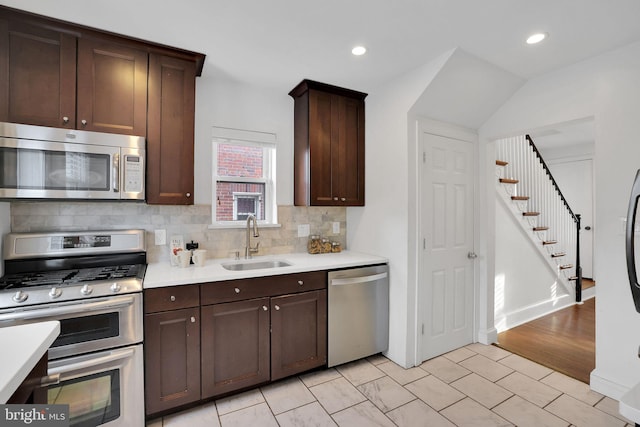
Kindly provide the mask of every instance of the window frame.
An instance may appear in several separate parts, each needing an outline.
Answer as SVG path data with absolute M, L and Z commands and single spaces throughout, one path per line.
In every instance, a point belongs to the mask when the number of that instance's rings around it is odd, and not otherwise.
M 217 182 L 239 182 L 261 184 L 265 185 L 264 204 L 264 219 L 257 222 L 263 226 L 277 226 L 276 183 L 276 133 L 244 130 L 214 126 L 212 142 L 212 223 L 210 228 L 243 228 L 247 225 L 245 220 L 217 221 Z M 254 178 L 218 175 L 218 148 L 220 144 L 241 146 L 258 147 L 263 149 L 263 178 Z M 236 215 L 236 205 L 234 201 L 234 218 Z

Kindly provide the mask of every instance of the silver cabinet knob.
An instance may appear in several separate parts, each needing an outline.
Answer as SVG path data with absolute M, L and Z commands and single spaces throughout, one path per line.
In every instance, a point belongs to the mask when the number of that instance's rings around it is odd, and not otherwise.
M 59 288 L 55 287 L 52 287 L 49 293 L 49 296 L 51 299 L 55 299 L 61 296 L 62 292 Z
M 28 298 L 28 294 L 27 294 L 22 291 L 17 291 L 12 298 L 13 301 L 19 303 L 21 303 L 27 300 Z
M 338 201 L 338 197 L 334 197 L 333 199 L 334 201 Z
M 234 290 L 235 290 L 235 293 L 239 294 L 240 293 L 240 289 L 236 287 Z
M 84 284 L 80 291 L 82 295 L 90 295 L 93 291 L 93 290 L 88 284 Z
M 345 200 L 346 202 L 346 198 L 342 197 L 340 200 L 344 202 Z
M 274 306 L 275 310 L 280 310 L 280 306 L 276 305 L 275 304 L 275 308 Z
M 176 297 L 172 295 L 171 294 L 170 299 L 173 303 L 174 302 L 176 301 Z
M 186 193 L 186 197 L 189 198 L 191 197 L 191 193 Z
M 303 280 L 298 280 L 298 283 L 301 287 L 304 283 Z
M 64 124 L 68 124 L 69 122 L 69 117 L 65 116 L 64 115 L 63 119 L 62 119 Z
M 262 309 L 263 307 L 263 311 L 267 311 L 268 309 L 268 307 L 264 305 L 263 305 Z
M 191 316 L 193 317 L 190 317 L 190 319 L 191 323 L 195 323 L 196 321 L 195 317 Z
M 114 293 L 116 293 L 120 292 L 121 288 L 121 286 L 117 283 L 113 283 L 110 288 L 110 290 Z
M 81 121 L 82 126 L 86 126 L 87 124 L 87 120 L 84 119 L 82 120 Z

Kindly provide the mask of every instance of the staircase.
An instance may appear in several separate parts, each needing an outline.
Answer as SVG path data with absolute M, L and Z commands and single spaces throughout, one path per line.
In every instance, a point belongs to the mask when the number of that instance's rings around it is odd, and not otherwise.
M 557 274 L 559 280 L 575 297 L 575 302 L 582 303 L 582 276 L 579 247 L 580 215 L 575 214 L 571 209 L 531 138 L 527 135 L 503 139 L 496 141 L 496 188 L 503 201 L 517 218 L 534 245 L 540 252 L 548 264 Z

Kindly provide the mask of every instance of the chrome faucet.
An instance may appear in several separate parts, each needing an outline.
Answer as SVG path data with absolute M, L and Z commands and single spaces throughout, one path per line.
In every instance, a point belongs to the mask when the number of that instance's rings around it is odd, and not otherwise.
M 249 214 L 247 218 L 246 229 L 246 240 L 245 255 L 245 259 L 251 259 L 253 253 L 257 253 L 259 249 L 259 242 L 257 242 L 255 247 L 251 247 L 251 222 L 253 219 L 253 237 L 259 237 L 257 221 L 256 217 L 252 214 Z

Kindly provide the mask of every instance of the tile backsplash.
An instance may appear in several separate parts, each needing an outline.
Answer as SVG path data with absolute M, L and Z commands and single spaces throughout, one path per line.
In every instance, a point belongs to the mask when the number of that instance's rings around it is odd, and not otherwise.
M 11 202 L 11 232 L 65 231 L 123 229 L 142 229 L 146 231 L 147 256 L 149 262 L 169 261 L 169 245 L 156 246 L 154 240 L 154 230 L 166 229 L 167 242 L 172 235 L 182 235 L 185 242 L 198 242 L 200 248 L 209 250 L 209 257 L 218 258 L 229 258 L 236 251 L 244 252 L 246 234 L 244 229 L 210 229 L 211 219 L 211 208 L 207 205 L 183 206 L 151 205 L 136 203 L 82 202 Z M 312 207 L 278 206 L 278 220 L 280 227 L 260 228 L 260 238 L 252 238 L 252 244 L 260 242 L 259 255 L 279 254 L 306 251 L 307 237 L 298 237 L 298 224 L 310 224 L 311 234 L 320 234 L 340 243 L 346 249 L 346 207 Z M 332 234 L 332 222 L 340 222 L 340 234 Z

